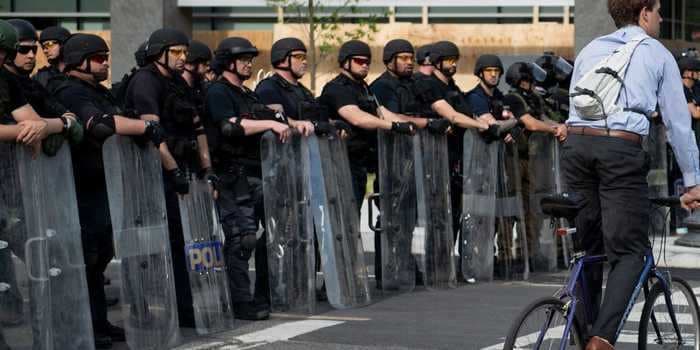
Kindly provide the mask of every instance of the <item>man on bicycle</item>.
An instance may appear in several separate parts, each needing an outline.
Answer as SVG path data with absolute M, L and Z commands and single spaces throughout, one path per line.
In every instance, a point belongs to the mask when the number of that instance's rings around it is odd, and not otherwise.
M 658 104 L 664 122 L 667 127 L 669 140 L 683 174 L 684 183 L 688 191 L 682 198 L 684 209 L 697 208 L 700 195 L 700 173 L 698 149 L 690 124 L 691 119 L 684 99 L 683 88 L 677 64 L 668 50 L 657 39 L 661 24 L 660 0 L 608 0 L 608 10 L 619 30 L 595 39 L 582 50 L 576 60 L 570 92 L 575 94 L 577 82 L 600 62 L 634 38 L 644 34 L 649 36 L 642 41 L 631 56 L 617 104 L 626 107 L 599 120 L 586 119 L 572 107 L 567 123 L 569 136 L 563 146 L 562 165 L 566 182 L 570 191 L 580 193 L 587 200 L 576 221 L 581 241 L 588 254 L 606 254 L 610 264 L 607 291 L 592 328 L 586 350 L 614 349 L 616 331 L 643 267 L 645 252 L 651 248 L 648 237 L 650 204 L 646 179 L 649 168 L 649 157 L 642 147 L 642 139 L 649 131 L 649 118 Z M 602 293 L 603 265 L 588 270 L 587 277 L 596 306 Z

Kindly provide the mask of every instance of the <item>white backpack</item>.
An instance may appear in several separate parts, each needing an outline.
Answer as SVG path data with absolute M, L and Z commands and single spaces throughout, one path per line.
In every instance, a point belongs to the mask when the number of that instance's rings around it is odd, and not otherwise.
M 581 118 L 591 120 L 602 120 L 624 109 L 616 105 L 621 90 L 624 86 L 624 78 L 632 56 L 639 44 L 649 37 L 645 34 L 640 34 L 605 58 L 589 71 L 577 82 L 571 95 L 573 106 Z

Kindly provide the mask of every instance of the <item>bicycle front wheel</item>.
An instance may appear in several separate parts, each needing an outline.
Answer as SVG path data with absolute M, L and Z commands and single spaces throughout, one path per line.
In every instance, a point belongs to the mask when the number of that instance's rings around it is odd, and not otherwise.
M 652 349 L 688 349 L 700 350 L 699 342 L 700 334 L 698 305 L 692 288 L 682 279 L 673 277 L 670 288 L 671 305 L 674 312 L 678 327 L 673 324 L 670 311 L 665 299 L 664 290 L 659 280 L 652 286 L 649 296 L 645 302 L 640 321 L 638 344 L 639 350 Z
M 547 297 L 535 301 L 531 304 L 521 313 L 512 326 L 509 332 L 504 345 L 504 350 L 523 349 L 560 349 L 562 343 L 566 343 L 564 349 L 579 350 L 583 350 L 585 346 L 582 341 L 580 329 L 575 318 L 573 321 L 568 336 L 564 338 L 564 333 L 567 322 L 567 314 L 565 310 L 565 303 L 558 299 L 551 297 Z

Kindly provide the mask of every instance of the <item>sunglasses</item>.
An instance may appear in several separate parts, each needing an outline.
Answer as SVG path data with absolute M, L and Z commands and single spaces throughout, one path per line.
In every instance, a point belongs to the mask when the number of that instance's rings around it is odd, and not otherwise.
M 241 62 L 242 64 L 247 65 L 252 65 L 254 60 L 254 58 L 252 57 L 247 57 L 243 56 L 245 57 L 240 57 L 236 59 L 236 60 Z
M 413 62 L 414 58 L 414 56 L 412 55 L 398 55 L 396 56 L 397 60 L 404 62 Z
M 16 47 L 16 51 L 20 54 L 26 55 L 27 54 L 30 52 L 36 54 L 38 49 L 37 45 L 20 45 Z
M 295 54 L 290 56 L 295 59 L 300 60 L 302 61 L 307 59 L 307 54 L 302 53 L 298 53 L 300 54 Z
M 452 65 L 458 62 L 459 58 L 460 57 L 446 57 L 442 59 L 443 63 L 443 64 Z
M 49 40 L 42 43 L 41 44 L 43 49 L 49 49 L 59 44 L 59 42 L 55 40 Z
M 352 57 L 352 62 L 359 65 L 369 65 L 371 61 L 367 58 L 356 57 Z
M 188 50 L 186 49 L 179 49 L 171 48 L 167 50 L 176 57 L 178 57 L 187 56 L 188 52 Z
M 90 57 L 90 60 L 95 63 L 100 64 L 102 64 L 109 60 L 109 55 L 105 54 L 97 54 L 99 55 L 94 55 Z

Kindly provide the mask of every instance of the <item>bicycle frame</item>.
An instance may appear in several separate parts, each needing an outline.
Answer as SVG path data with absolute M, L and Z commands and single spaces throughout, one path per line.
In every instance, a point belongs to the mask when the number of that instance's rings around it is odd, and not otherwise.
M 560 350 L 565 350 L 575 316 L 578 303 L 583 302 L 585 321 L 584 327 L 593 322 L 593 308 L 589 307 L 591 298 L 587 288 L 587 284 L 583 272 L 586 265 L 603 263 L 607 261 L 607 257 L 603 255 L 587 256 L 582 252 L 577 252 L 574 256 L 570 269 L 571 273 L 566 285 L 558 294 L 559 299 L 565 302 L 565 310 L 567 322 L 561 339 Z M 680 343 L 682 343 L 682 338 L 673 307 L 672 307 L 670 287 L 671 280 L 669 275 L 657 270 L 652 251 L 648 250 L 645 256 L 644 266 L 624 313 L 615 335 L 615 339 L 618 338 L 639 294 L 643 290 L 646 297 L 649 293 L 649 286 L 648 281 L 650 273 L 661 282 L 664 292 L 664 296 L 671 320 Z M 535 345 L 539 347 L 544 339 L 544 330 L 549 328 L 551 321 L 551 314 L 542 329 Z M 581 287 L 582 298 L 578 297 L 575 291 L 577 286 Z M 652 313 L 651 320 L 658 335 L 655 317 Z

